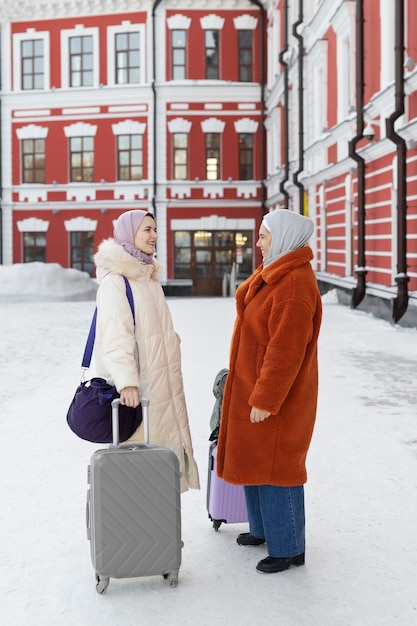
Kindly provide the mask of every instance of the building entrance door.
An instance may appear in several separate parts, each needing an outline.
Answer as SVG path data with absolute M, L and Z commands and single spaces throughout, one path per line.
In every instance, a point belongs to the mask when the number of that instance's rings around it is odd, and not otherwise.
M 175 278 L 191 278 L 193 283 L 193 295 L 204 296 L 222 296 L 224 281 L 229 279 L 234 263 L 236 268 L 236 278 L 240 281 L 250 275 L 252 271 L 252 233 L 248 231 L 204 231 L 175 231 L 174 236 L 175 250 L 174 254 L 175 262 Z

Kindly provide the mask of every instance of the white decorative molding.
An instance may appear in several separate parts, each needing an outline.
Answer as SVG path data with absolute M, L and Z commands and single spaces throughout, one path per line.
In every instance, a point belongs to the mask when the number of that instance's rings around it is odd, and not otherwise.
M 146 129 L 146 123 L 141 123 L 136 121 L 130 120 L 126 120 L 116 124 L 112 124 L 112 130 L 114 135 L 127 135 L 138 134 L 143 135 Z
M 256 184 L 252 184 L 248 185 L 245 185 L 237 186 L 237 196 L 239 197 L 243 197 L 247 199 L 251 197 L 256 198 L 258 190 L 258 185 Z
M 168 28 L 172 30 L 179 29 L 184 30 L 188 30 L 191 24 L 191 18 L 181 14 L 177 14 L 168 18 L 167 21 Z
M 64 225 L 67 232 L 80 231 L 86 232 L 95 231 L 97 226 L 97 220 L 93 220 L 85 217 L 80 216 L 80 217 L 73 218 L 69 220 L 65 220 Z
M 351 0 L 348 0 L 340 4 L 332 18 L 331 23 L 338 37 L 347 40 L 352 37 L 353 32 L 351 27 L 354 27 L 355 9 L 355 2 Z
M 210 14 L 200 19 L 200 23 L 203 30 L 222 30 L 224 25 L 225 19 L 219 16 L 214 14 Z
M 13 111 L 13 116 L 14 118 L 25 117 L 23 118 L 32 117 L 43 117 L 50 116 L 51 114 L 51 110 L 49 109 L 42 109 L 30 110 L 26 109 L 22 111 Z
M 224 185 L 218 184 L 216 185 L 211 185 L 203 186 L 203 197 L 206 198 L 216 199 L 217 198 L 223 198 L 224 196 Z
M 169 132 L 174 133 L 189 133 L 191 129 L 192 122 L 183 118 L 176 118 L 168 122 L 168 126 Z
M 236 30 L 255 30 L 257 26 L 258 19 L 251 15 L 247 14 L 236 17 L 233 21 Z
M 47 200 L 47 189 L 41 189 L 38 187 L 32 188 L 34 187 L 26 188 L 20 185 L 18 192 L 19 202 L 31 202 L 29 203 L 46 202 Z
M 259 123 L 249 118 L 244 118 L 239 120 L 234 123 L 236 133 L 256 133 L 259 125 Z
M 96 114 L 100 113 L 100 108 L 101 107 L 98 106 L 94 107 L 67 107 L 62 109 L 62 114 L 65 115 L 89 115 Z
M 309 64 L 311 62 L 312 65 L 318 65 L 323 66 L 326 59 L 327 58 L 328 44 L 327 40 L 316 40 L 309 53 L 308 60 Z
M 183 230 L 187 231 L 200 230 L 216 231 L 214 230 L 252 230 L 256 227 L 256 222 L 254 218 L 227 218 L 223 216 L 214 215 L 193 219 L 171 219 L 171 230 Z
M 17 225 L 19 232 L 47 232 L 49 225 L 49 221 L 40 219 L 38 218 L 32 217 L 23 220 L 17 221 Z
M 69 202 L 75 201 L 76 202 L 85 202 L 89 200 L 95 200 L 96 196 L 95 189 L 88 187 L 71 187 L 67 191 L 66 196 L 66 200 Z
M 33 124 L 29 124 L 29 125 L 16 129 L 16 134 L 19 140 L 28 139 L 44 139 L 47 137 L 49 129 L 38 125 Z
M 147 104 L 144 104 L 140 105 L 119 105 L 109 106 L 108 110 L 110 114 L 111 113 L 115 113 L 136 112 L 146 112 L 148 107 L 147 108 Z
M 136 184 L 132 185 L 121 184 L 117 182 L 114 191 L 114 200 L 124 200 L 132 202 L 138 199 L 142 200 L 148 197 L 148 188 L 141 185 L 140 186 Z
M 170 192 L 172 197 L 176 197 L 180 199 L 187 197 L 187 198 L 191 197 L 191 187 L 188 185 L 178 185 L 169 187 Z
M 95 136 L 98 127 L 97 125 L 87 124 L 83 122 L 77 122 L 77 123 L 64 127 L 64 132 L 66 137 Z
M 201 128 L 204 133 L 223 133 L 225 126 L 225 122 L 216 118 L 210 118 L 201 122 Z

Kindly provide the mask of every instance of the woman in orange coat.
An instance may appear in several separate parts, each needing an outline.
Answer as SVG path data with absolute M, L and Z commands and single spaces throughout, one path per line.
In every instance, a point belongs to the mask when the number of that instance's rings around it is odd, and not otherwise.
M 224 394 L 217 460 L 219 476 L 231 483 L 244 485 L 250 531 L 237 536 L 238 545 L 255 546 L 267 543 L 268 557 L 258 563 L 257 570 L 264 573 L 280 572 L 294 565 L 304 565 L 305 546 L 304 484 L 307 479 L 305 462 L 315 423 L 318 389 L 317 345 L 322 313 L 320 295 L 314 273 L 310 263 L 313 257 L 312 249 L 306 245 L 313 231 L 313 220 L 287 210 L 276 210 L 265 216 L 260 227 L 257 245 L 261 250 L 263 262 L 236 292 L 237 315 L 231 343 L 229 371 Z

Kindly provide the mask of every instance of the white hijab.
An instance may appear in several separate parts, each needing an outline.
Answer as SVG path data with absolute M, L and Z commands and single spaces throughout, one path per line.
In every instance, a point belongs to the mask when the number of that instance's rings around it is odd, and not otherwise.
M 309 218 L 286 209 L 278 209 L 264 216 L 263 220 L 263 224 L 272 236 L 268 257 L 264 263 L 264 267 L 269 265 L 284 255 L 301 247 L 306 245 L 314 229 L 313 221 Z

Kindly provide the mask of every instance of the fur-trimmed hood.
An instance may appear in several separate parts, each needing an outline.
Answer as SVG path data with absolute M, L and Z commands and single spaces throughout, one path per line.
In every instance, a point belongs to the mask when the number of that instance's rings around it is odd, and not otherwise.
M 124 276 L 129 280 L 136 280 L 148 274 L 150 278 L 157 280 L 161 269 L 160 264 L 154 259 L 152 265 L 146 265 L 140 262 L 134 257 L 124 250 L 123 246 L 116 243 L 112 237 L 103 241 L 99 246 L 98 251 L 94 257 L 97 278 L 99 285 L 107 273 L 116 273 Z

